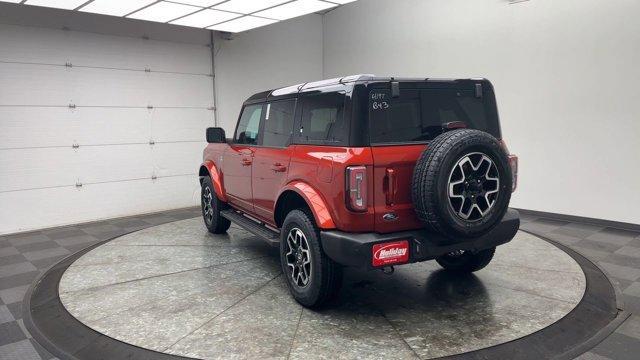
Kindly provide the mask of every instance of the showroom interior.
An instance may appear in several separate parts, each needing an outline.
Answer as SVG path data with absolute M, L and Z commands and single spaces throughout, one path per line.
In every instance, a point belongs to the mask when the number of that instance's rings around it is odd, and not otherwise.
M 307 359 L 637 359 L 640 352 L 640 143 L 640 112 L 636 82 L 640 80 L 640 1 L 582 0 L 5 0 L 0 1 L 0 359 L 251 359 L 266 358 Z M 436 134 L 420 141 L 373 143 L 379 113 L 417 99 L 424 113 L 434 92 L 458 101 L 450 121 L 439 121 Z M 465 161 L 476 171 L 487 163 L 487 170 L 455 200 L 457 168 L 466 182 Z M 328 113 L 312 99 L 321 96 L 342 101 L 330 123 L 314 126 L 313 120 Z M 275 148 L 267 144 L 270 113 L 272 122 L 289 113 L 290 128 L 271 134 L 284 142 Z M 404 122 L 389 110 L 384 138 L 390 138 Z M 486 197 L 486 212 L 477 199 L 462 218 L 468 193 Z M 482 121 L 459 110 L 482 104 Z M 255 107 L 260 123 L 252 133 L 248 114 Z M 334 140 L 313 143 L 315 127 Z M 475 260 L 464 271 L 455 262 Z M 273 161 L 264 178 L 254 175 Z M 230 167 L 235 155 L 242 157 L 241 165 Z M 249 203 L 233 193 L 250 193 Z M 485 188 L 496 181 L 495 197 Z M 472 150 L 458 160 L 463 145 Z M 433 175 L 428 169 L 443 169 L 444 175 Z

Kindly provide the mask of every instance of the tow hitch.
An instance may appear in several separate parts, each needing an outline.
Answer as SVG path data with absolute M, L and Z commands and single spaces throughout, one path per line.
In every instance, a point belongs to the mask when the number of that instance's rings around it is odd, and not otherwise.
M 395 270 L 394 266 L 388 266 L 381 269 L 384 274 L 389 275 L 393 274 Z

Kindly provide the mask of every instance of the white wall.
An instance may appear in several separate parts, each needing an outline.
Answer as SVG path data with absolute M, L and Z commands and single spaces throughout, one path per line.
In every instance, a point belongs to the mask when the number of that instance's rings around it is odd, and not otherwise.
M 215 59 L 217 100 L 218 104 L 217 115 L 220 125 L 225 128 L 228 137 L 232 136 L 242 103 L 250 96 L 258 92 L 298 83 L 322 79 L 322 16 L 314 14 L 234 35 L 233 40 L 216 40 L 216 55 Z
M 81 23 L 47 10 L 16 12 L 14 7 L 0 7 L 0 150 L 0 234 L 196 205 L 199 198 L 198 168 L 204 146 L 204 129 L 214 124 L 211 66 L 208 31 L 181 33 L 186 42 L 180 41 L 180 35 L 172 34 L 169 41 L 154 39 L 152 31 L 137 32 L 146 28 L 118 23 L 110 24 L 120 36 L 73 30 L 73 26 Z M 40 17 L 61 25 L 56 29 L 14 24 Z M 69 21 L 71 30 L 60 30 Z M 149 35 L 151 39 L 142 39 L 143 34 Z
M 512 199 L 512 206 L 536 210 L 636 223 L 640 223 L 640 128 L 640 20 L 640 2 L 632 0 L 616 1 L 586 0 L 532 0 L 511 5 L 506 0 L 360 0 L 325 14 L 324 30 L 324 78 L 355 73 L 372 73 L 380 75 L 446 77 L 486 77 L 492 81 L 496 89 L 504 136 L 511 151 L 520 157 L 519 188 Z

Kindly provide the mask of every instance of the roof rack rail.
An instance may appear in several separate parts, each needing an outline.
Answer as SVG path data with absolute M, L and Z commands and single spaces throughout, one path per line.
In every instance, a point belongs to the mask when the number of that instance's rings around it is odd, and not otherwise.
M 356 74 L 354 75 L 345 76 L 341 78 L 340 77 L 339 83 L 345 84 L 344 83 L 352 82 L 365 79 L 366 78 L 372 78 L 376 76 L 373 74 Z

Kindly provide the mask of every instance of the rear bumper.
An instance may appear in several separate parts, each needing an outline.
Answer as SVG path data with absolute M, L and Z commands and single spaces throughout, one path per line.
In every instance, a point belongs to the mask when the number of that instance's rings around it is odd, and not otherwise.
M 369 233 L 352 233 L 337 231 L 321 231 L 321 240 L 324 252 L 334 261 L 345 266 L 372 268 L 372 248 L 375 244 L 392 241 L 409 240 L 409 263 L 430 260 L 456 250 L 465 250 L 478 251 L 504 244 L 512 240 L 519 228 L 520 223 L 519 214 L 515 209 L 509 209 L 499 224 L 488 233 L 480 237 L 454 241 L 442 235 L 421 230 L 408 231 L 385 234 Z

